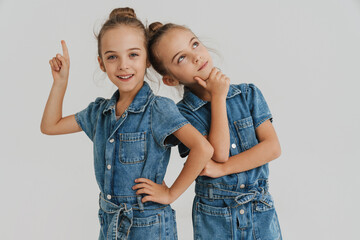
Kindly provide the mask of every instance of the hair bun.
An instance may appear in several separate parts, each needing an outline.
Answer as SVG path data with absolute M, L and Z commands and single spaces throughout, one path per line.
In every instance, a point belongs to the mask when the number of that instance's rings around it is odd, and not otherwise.
M 136 18 L 136 16 L 135 11 L 131 8 L 125 7 L 127 8 L 117 8 L 113 10 L 112 11 L 109 16 L 109 19 L 113 19 L 119 17 Z
M 148 28 L 149 35 L 151 36 L 155 34 L 158 30 L 159 29 L 163 26 L 163 24 L 159 22 L 153 22 L 155 23 L 151 23 Z

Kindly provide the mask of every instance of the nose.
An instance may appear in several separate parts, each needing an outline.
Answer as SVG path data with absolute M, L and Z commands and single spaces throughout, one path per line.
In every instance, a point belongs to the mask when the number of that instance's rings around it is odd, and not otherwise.
M 203 58 L 199 55 L 195 55 L 194 58 L 194 63 L 199 63 L 197 62 Z
M 120 59 L 119 57 L 118 65 L 118 69 L 120 70 L 124 70 L 129 68 L 128 63 L 125 59 Z

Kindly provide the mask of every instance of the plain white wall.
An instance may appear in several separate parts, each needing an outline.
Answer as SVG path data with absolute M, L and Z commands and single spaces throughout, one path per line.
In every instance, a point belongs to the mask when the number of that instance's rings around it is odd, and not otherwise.
M 70 80 L 64 103 L 64 115 L 75 113 L 85 107 L 98 96 L 110 97 L 114 89 L 98 68 L 96 60 L 96 41 L 93 35 L 114 7 L 134 7 L 139 18 L 150 23 L 154 21 L 173 22 L 187 25 L 210 47 L 215 48 L 223 57 L 216 60 L 221 70 L 231 78 L 232 83 L 253 82 L 263 91 L 274 116 L 274 124 L 282 145 L 282 156 L 270 164 L 270 190 L 275 200 L 284 239 L 298 240 L 309 239 L 357 239 L 360 212 L 358 205 L 360 181 L 358 174 L 360 155 L 359 146 L 360 28 L 360 2 L 353 0 L 290 0 L 222 1 L 194 0 L 171 1 L 161 0 L 97 1 L 43 0 L 21 1 L 0 0 L 0 57 L 1 149 L 0 188 L 1 194 L 0 239 L 97 239 L 99 227 L 97 216 L 98 202 L 98 188 L 94 176 L 92 152 L 92 142 L 82 133 L 60 136 L 46 136 L 41 134 L 39 128 L 42 113 L 52 82 L 48 60 L 61 50 L 60 40 L 65 39 L 68 44 L 71 60 Z M 191 214 L 193 186 L 172 205 L 177 211 L 179 239 L 192 239 Z M 166 177 L 167 184 L 171 184 L 181 169 L 184 161 L 174 149 Z M 162 87 L 158 94 L 173 97 L 177 101 L 176 92 Z

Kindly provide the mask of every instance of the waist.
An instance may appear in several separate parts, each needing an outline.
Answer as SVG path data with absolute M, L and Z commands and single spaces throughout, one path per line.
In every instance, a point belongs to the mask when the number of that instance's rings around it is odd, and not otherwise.
M 258 179 L 253 183 L 249 183 L 245 184 L 243 183 L 239 183 L 235 185 L 229 185 L 221 183 L 212 183 L 196 182 L 195 188 L 195 192 L 197 196 L 202 197 L 216 199 L 233 198 L 243 194 L 254 193 L 259 193 L 263 194 L 268 193 L 268 179 Z
M 145 210 L 153 210 L 162 209 L 170 205 L 166 205 L 154 202 L 147 202 L 143 203 L 141 202 L 142 196 L 140 195 L 130 196 L 126 196 L 106 195 L 101 192 L 99 195 L 99 205 L 102 210 L 107 211 L 105 210 L 117 209 L 121 206 L 122 206 L 129 209 L 142 211 Z

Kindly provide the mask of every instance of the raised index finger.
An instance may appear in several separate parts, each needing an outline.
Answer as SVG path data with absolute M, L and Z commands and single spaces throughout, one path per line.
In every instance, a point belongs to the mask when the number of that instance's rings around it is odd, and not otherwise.
M 63 54 L 65 58 L 69 59 L 69 56 L 68 49 L 64 40 L 61 41 L 62 46 Z

